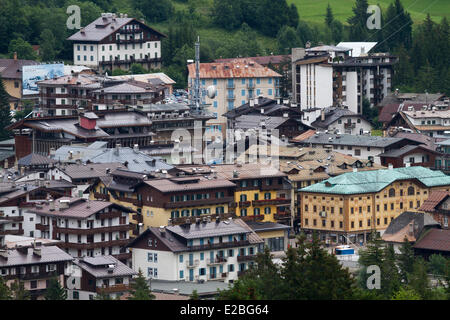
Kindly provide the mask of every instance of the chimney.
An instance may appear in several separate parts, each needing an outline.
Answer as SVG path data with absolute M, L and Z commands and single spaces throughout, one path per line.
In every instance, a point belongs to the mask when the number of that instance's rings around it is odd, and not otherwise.
M 53 200 L 49 200 L 49 211 L 55 211 L 55 204 Z
M 388 168 L 389 170 L 393 170 L 393 164 L 391 163 L 389 163 Z
M 165 226 L 160 226 L 159 229 L 161 237 L 165 237 Z
M 17 62 L 17 52 L 14 52 L 13 57 L 15 62 L 16 60 Z
M 252 99 L 250 100 L 249 101 L 249 105 L 250 107 L 254 107 L 254 100 Z
M 406 164 L 405 162 L 405 167 L 410 167 L 411 165 L 410 161 L 409 163 L 408 161 Z
M 355 166 L 355 168 L 353 168 L 353 172 L 358 172 L 358 170 Z
M 321 121 L 325 121 L 325 111 L 323 108 L 321 111 Z
M 139 145 L 138 144 L 134 144 L 133 149 L 134 152 L 137 153 L 139 152 Z
M 116 144 L 114 154 L 118 156 L 119 155 L 119 151 L 121 146 L 121 144 Z

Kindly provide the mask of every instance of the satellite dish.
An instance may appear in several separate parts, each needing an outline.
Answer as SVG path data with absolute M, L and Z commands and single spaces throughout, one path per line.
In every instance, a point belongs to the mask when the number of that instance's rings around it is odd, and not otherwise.
M 216 87 L 212 85 L 207 88 L 207 95 L 210 99 L 214 99 L 216 95 Z

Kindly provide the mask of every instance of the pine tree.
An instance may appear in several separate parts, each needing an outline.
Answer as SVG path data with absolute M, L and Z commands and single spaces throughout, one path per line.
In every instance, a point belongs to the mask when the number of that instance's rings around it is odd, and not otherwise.
M 411 288 L 420 295 L 421 299 L 428 299 L 431 293 L 430 288 L 430 282 L 427 273 L 427 263 L 420 257 L 415 259 L 413 266 L 412 271 L 408 276 L 408 283 Z
M 24 289 L 24 284 L 23 282 L 16 279 L 11 285 L 11 290 L 13 299 L 16 300 L 30 300 L 30 295 L 28 291 Z
M 399 271 L 396 264 L 396 255 L 392 244 L 390 244 L 385 247 L 384 252 L 384 260 L 381 266 L 381 290 L 386 298 L 389 298 L 393 296 L 395 292 L 399 290 L 401 286 L 401 281 Z
M 0 276 L 0 300 L 10 300 L 12 299 L 11 295 L 11 291 L 3 277 Z
M 350 26 L 350 30 L 349 39 L 351 41 L 365 41 L 368 37 L 369 33 L 367 27 L 367 21 L 370 15 L 367 13 L 368 5 L 368 0 L 356 0 L 354 7 L 352 9 L 354 15 L 347 19 Z
M 3 81 L 0 74 L 0 140 L 4 140 L 10 138 L 11 136 L 11 132 L 5 129 L 5 128 L 11 124 L 12 117 L 11 114 L 9 103 L 9 96 L 5 89 Z
M 50 29 L 44 29 L 40 36 L 41 40 L 40 51 L 41 49 L 42 60 L 45 61 L 52 61 L 56 58 L 57 54 L 56 47 L 56 40 L 53 34 Z
M 407 282 L 408 280 L 408 274 L 409 274 L 413 271 L 414 257 L 414 252 L 411 243 L 407 240 L 406 236 L 402 245 L 399 250 L 400 250 L 400 254 L 397 257 L 399 267 L 401 276 L 403 280 L 403 281 Z
M 189 300 L 200 300 L 198 293 L 196 289 L 195 288 L 192 292 L 192 294 L 190 296 Z
M 334 20 L 334 15 L 333 17 L 332 9 L 329 3 L 328 4 L 326 11 L 325 22 L 325 24 L 329 27 L 327 28 L 331 28 L 332 24 Z
M 151 292 L 148 285 L 146 280 L 142 272 L 139 268 L 138 277 L 134 279 L 134 282 L 131 286 L 132 290 L 131 291 L 132 296 L 128 299 L 131 300 L 151 300 L 155 299 L 155 297 Z
M 96 296 L 95 295 L 95 300 L 113 300 L 110 295 L 106 293 L 106 291 L 102 288 L 101 287 L 99 294 L 98 292 Z
M 61 285 L 57 278 L 53 278 L 49 280 L 51 281 L 50 282 L 45 294 L 45 299 L 48 300 L 66 300 L 67 298 L 67 292 Z

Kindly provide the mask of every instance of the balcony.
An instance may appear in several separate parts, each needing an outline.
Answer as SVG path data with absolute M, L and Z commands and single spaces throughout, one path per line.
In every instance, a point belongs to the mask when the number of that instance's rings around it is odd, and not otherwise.
M 246 222 L 257 221 L 263 221 L 264 219 L 264 215 L 253 215 L 249 216 L 240 216 L 239 218 Z
M 199 200 L 179 201 L 166 203 L 164 204 L 164 208 L 174 208 L 193 207 L 206 205 L 217 204 L 222 204 L 231 203 L 234 199 L 234 197 L 224 197 L 222 198 L 201 199 Z
M 39 223 L 35 225 L 35 229 L 38 230 L 40 230 L 42 232 L 49 231 L 49 227 L 51 226 L 47 225 L 46 225 Z
M 245 208 L 250 207 L 252 203 L 250 202 L 252 201 L 239 201 L 239 203 L 238 204 L 240 208 Z
M 122 217 L 122 212 L 116 211 L 110 211 L 112 212 L 97 213 L 96 216 L 97 219 L 106 219 L 113 218 Z
M 208 276 L 208 280 L 219 280 L 224 279 L 228 276 L 228 272 L 222 272 L 224 273 L 220 273 L 210 274 Z
M 207 261 L 207 265 L 213 265 L 222 264 L 227 262 L 227 259 L 224 257 L 217 257 L 213 259 L 208 258 Z
M 132 254 L 131 252 L 127 252 L 125 253 L 113 254 L 112 256 L 117 259 L 120 260 L 128 260 L 132 258 Z
M 102 292 L 107 294 L 112 293 L 122 292 L 126 292 L 130 290 L 130 286 L 129 285 L 121 284 L 116 284 L 118 285 L 105 286 L 101 287 L 97 287 L 96 290 L 97 293 L 101 293 Z
M 95 199 L 104 200 L 109 201 L 109 195 L 107 194 L 105 194 L 94 192 L 94 194 L 93 194 Z
M 354 129 L 356 125 L 355 123 L 344 123 L 344 128 L 347 129 Z
M 171 224 L 175 225 L 186 224 L 188 219 L 189 219 L 189 223 L 193 223 L 198 218 L 202 219 L 206 218 L 215 219 L 218 215 L 220 220 L 225 220 L 231 217 L 231 218 L 235 218 L 236 217 L 234 213 L 221 213 L 219 214 L 215 213 L 217 214 L 212 214 L 196 216 L 186 217 L 172 218 Z
M 84 229 L 68 228 L 63 228 L 55 226 L 54 229 L 55 232 L 65 234 L 89 235 L 91 235 L 100 233 L 104 233 L 122 231 L 127 231 L 131 230 L 135 227 L 134 226 L 130 224 L 126 225 L 121 225 L 105 227 L 95 228 Z M 40 230 L 43 231 L 47 231 L 45 230 Z
M 257 255 L 243 255 L 245 256 L 240 255 L 238 256 L 237 257 L 237 261 L 239 262 L 254 261 L 256 259 Z
M 132 219 L 134 220 L 138 223 L 143 223 L 143 215 L 141 214 L 134 214 L 133 216 L 132 214 Z
M 291 219 L 291 215 L 290 212 L 279 212 L 274 214 L 274 219 L 277 220 L 287 220 Z
M 23 216 L 0 216 L 0 220 L 6 220 L 14 222 L 23 222 L 24 219 Z
M 86 250 L 105 247 L 111 247 L 116 246 L 123 247 L 130 243 L 130 239 L 120 239 L 118 240 L 114 240 L 97 242 L 85 243 L 75 243 L 65 242 L 57 243 L 56 245 L 62 249 L 69 248 L 77 249 L 82 250 Z
M 250 89 L 254 89 L 255 87 L 255 83 L 247 83 L 247 88 Z
M 24 234 L 24 230 L 22 229 L 15 229 L 13 230 L 0 230 L 0 235 L 22 235 Z
M 199 264 L 199 260 L 197 259 L 195 260 L 187 260 L 186 263 L 186 267 L 189 268 L 194 268 L 198 266 Z
M 226 88 L 229 89 L 234 89 L 235 88 L 235 84 L 233 83 L 227 83 Z
M 236 98 L 237 97 L 233 94 L 234 95 L 227 95 L 226 99 L 229 100 L 235 100 Z
M 252 205 L 255 206 L 276 205 L 282 205 L 284 204 L 289 205 L 290 203 L 290 199 L 280 198 L 275 198 L 277 199 L 272 199 L 256 200 L 252 201 Z
M 187 247 L 187 251 L 196 251 L 209 250 L 226 248 L 230 248 L 242 246 L 246 246 L 250 244 L 249 240 L 244 240 L 236 241 L 238 240 L 234 241 L 228 242 L 217 243 L 202 245 L 191 246 Z
M 142 207 L 143 204 L 142 200 L 132 198 L 122 197 L 118 197 L 118 200 L 122 202 L 130 203 L 138 207 Z
M 126 34 L 141 33 L 143 30 L 139 27 L 140 28 L 130 29 L 119 29 L 119 33 L 122 34 Z

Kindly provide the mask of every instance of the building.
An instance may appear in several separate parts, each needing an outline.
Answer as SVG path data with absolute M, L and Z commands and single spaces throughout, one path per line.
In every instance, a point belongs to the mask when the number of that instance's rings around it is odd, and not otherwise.
M 110 72 L 118 68 L 126 70 L 130 69 L 131 65 L 136 63 L 141 65 L 148 70 L 153 69 L 159 69 L 161 65 L 161 39 L 167 36 L 148 26 L 142 21 L 132 18 L 128 18 L 126 14 L 117 15 L 113 13 L 102 13 L 101 17 L 92 22 L 67 39 L 73 43 L 74 65 L 85 65 L 103 72 L 109 71 Z
M 407 241 L 413 244 L 429 229 L 438 227 L 440 225 L 429 214 L 417 212 L 406 211 L 402 213 L 391 222 L 383 234 L 382 239 L 386 242 L 393 245 L 395 252 L 399 254 L 406 237 Z
M 200 63 L 200 82 L 202 89 L 202 98 L 208 106 L 207 109 L 215 117 L 206 123 L 214 131 L 220 131 L 225 137 L 225 132 L 227 120 L 222 115 L 238 106 L 246 103 L 251 99 L 261 96 L 274 99 L 279 98 L 279 79 L 281 75 L 270 69 L 261 65 L 250 59 L 240 58 L 242 59 L 235 59 L 229 62 L 219 63 Z M 192 63 L 188 65 L 188 87 L 192 97 L 196 74 L 195 69 L 195 64 Z M 214 98 L 209 98 L 206 94 L 206 88 L 214 85 L 216 93 Z
M 392 150 L 379 154 L 382 166 L 387 166 L 391 164 L 395 168 L 403 167 L 407 165 L 410 166 L 419 166 L 431 168 L 435 168 L 435 161 L 436 157 L 440 155 L 440 153 L 429 148 L 425 145 L 406 145 L 398 149 Z
M 444 229 L 433 228 L 424 233 L 420 239 L 413 245 L 415 255 L 419 255 L 427 259 L 434 254 L 440 255 L 448 258 L 450 255 L 450 249 L 449 245 L 450 239 L 450 230 Z
M 81 275 L 80 281 L 76 283 L 75 287 L 68 290 L 67 300 L 94 300 L 98 294 L 105 294 L 114 299 L 119 298 L 130 291 L 130 284 L 134 275 L 138 274 L 126 265 L 110 255 L 105 256 L 85 257 L 78 259 L 74 259 L 72 271 L 74 274 Z
M 19 110 L 21 109 L 24 97 L 23 95 L 22 78 L 22 66 L 35 65 L 39 64 L 38 62 L 31 60 L 25 60 L 17 58 L 17 53 L 14 53 L 14 59 L 0 59 L 0 74 L 5 87 L 6 92 L 9 96 L 9 102 L 11 110 Z
M 448 191 L 440 190 L 436 190 L 431 192 L 428 198 L 424 202 L 418 210 L 427 213 L 433 217 L 433 219 L 439 223 L 441 228 L 445 229 L 449 229 L 450 211 L 450 197 L 449 199 L 450 194 Z
M 405 138 L 396 138 L 375 136 L 342 134 L 320 133 L 315 132 L 315 134 L 303 137 L 297 137 L 292 141 L 303 146 L 329 149 L 361 159 L 368 159 L 373 161 L 374 163 L 381 164 L 380 154 L 390 151 L 399 149 L 407 145 L 418 145 L 421 143 Z
M 402 212 L 420 208 L 431 192 L 435 190 L 450 189 L 450 177 L 439 171 L 433 171 L 427 168 L 417 167 L 410 167 L 382 170 L 346 173 L 298 190 L 301 195 L 301 228 L 306 232 L 318 232 L 322 239 L 328 239 L 335 242 L 342 243 L 350 242 L 354 243 L 365 242 L 366 237 L 374 229 L 382 234 L 389 224 L 393 220 Z
M 436 150 L 441 153 L 437 157 L 436 155 L 435 164 L 435 168 L 438 170 L 442 170 L 445 172 L 449 172 L 450 170 L 450 139 L 443 139 L 443 141 L 437 142 L 436 143 L 437 147 Z
M 104 201 L 97 201 L 78 198 L 62 197 L 62 198 L 29 208 L 29 212 L 36 214 L 36 220 L 40 222 L 36 226 L 36 235 L 41 238 L 62 240 L 58 246 L 74 257 L 94 257 L 108 255 L 112 255 L 125 263 L 132 257 L 125 247 L 129 242 L 129 230 L 133 229 L 129 222 L 129 213 L 134 211 L 117 204 Z
M 291 228 L 283 224 L 271 222 L 254 222 L 250 221 L 246 224 L 260 237 L 264 240 L 264 246 L 267 246 L 271 252 L 283 252 L 287 251 L 289 242 L 289 235 Z
M 263 241 L 260 237 L 255 234 L 249 227 L 244 227 L 245 223 L 230 219 L 222 220 L 218 219 L 212 223 L 203 221 L 190 224 L 157 228 L 151 226 L 129 244 L 132 249 L 133 263 L 134 270 L 142 269 L 147 279 L 178 281 L 183 280 L 191 282 L 218 280 L 226 282 L 232 282 L 238 279 L 238 275 L 248 269 L 253 263 Z
M 358 53 L 350 42 L 345 45 L 331 46 L 325 45 L 312 48 L 292 48 L 292 87 L 294 101 L 301 106 L 301 109 L 319 108 L 321 109 L 333 105 L 342 104 L 347 105 L 352 112 L 362 114 L 362 107 L 364 98 L 368 99 L 372 106 L 377 105 L 391 90 L 392 67 L 397 58 L 386 53 L 369 53 L 373 45 L 358 45 L 370 50 Z
M 284 219 L 286 214 L 290 211 L 290 186 L 285 179 L 287 175 L 273 167 L 256 163 L 241 163 L 237 164 L 228 164 L 209 166 L 177 166 L 181 170 L 188 176 L 205 175 L 213 179 L 216 175 L 220 179 L 224 179 L 235 184 L 233 205 L 229 207 L 230 213 L 234 213 L 238 217 L 245 221 L 267 221 L 274 222 L 279 218 Z
M 116 80 L 127 80 L 131 79 L 142 82 L 151 83 L 155 81 L 155 80 L 159 80 L 158 83 L 162 83 L 165 89 L 164 92 L 166 97 L 167 97 L 173 93 L 173 85 L 177 83 L 176 82 L 164 73 L 149 73 L 145 74 L 122 75 L 118 76 L 109 76 L 110 79 Z
M 364 135 L 362 134 L 370 135 L 372 128 L 372 124 L 365 117 L 360 114 L 357 114 L 351 111 L 347 107 L 336 106 L 338 107 L 329 107 L 319 110 L 316 109 L 315 115 L 307 112 L 309 121 L 314 120 L 309 124 L 318 131 L 334 133 L 340 133 L 354 135 Z M 320 112 L 319 116 L 316 115 Z
M 43 299 L 46 291 L 52 278 L 56 277 L 60 283 L 62 287 L 65 287 L 64 278 L 65 270 L 71 266 L 73 258 L 68 254 L 56 246 L 52 245 L 48 246 L 44 245 L 40 242 L 35 242 L 31 245 L 27 246 L 19 246 L 9 249 L 0 249 L 0 276 L 6 280 L 6 284 L 10 286 L 17 280 L 22 282 L 26 291 L 29 293 L 32 299 Z

